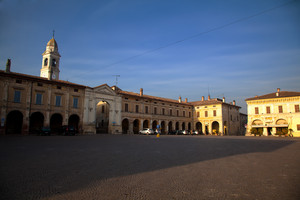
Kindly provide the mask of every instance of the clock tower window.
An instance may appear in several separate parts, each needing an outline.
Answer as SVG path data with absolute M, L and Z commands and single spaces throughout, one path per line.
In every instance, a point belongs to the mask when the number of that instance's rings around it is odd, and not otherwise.
M 56 60 L 54 58 L 52 61 L 52 66 L 54 66 L 55 68 L 56 64 Z
M 48 64 L 48 59 L 47 57 L 44 61 L 44 66 L 47 66 Z

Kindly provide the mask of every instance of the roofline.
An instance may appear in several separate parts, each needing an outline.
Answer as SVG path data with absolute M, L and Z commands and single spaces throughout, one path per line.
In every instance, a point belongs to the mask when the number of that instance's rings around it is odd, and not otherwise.
M 50 84 L 57 84 L 70 86 L 83 88 L 87 88 L 88 86 L 81 85 L 66 81 L 60 80 L 48 80 L 47 78 L 31 75 L 24 74 L 20 73 L 12 72 L 6 72 L 2 70 L 0 70 L 0 76 L 11 77 L 16 78 L 20 78 L 33 81 L 42 82 Z

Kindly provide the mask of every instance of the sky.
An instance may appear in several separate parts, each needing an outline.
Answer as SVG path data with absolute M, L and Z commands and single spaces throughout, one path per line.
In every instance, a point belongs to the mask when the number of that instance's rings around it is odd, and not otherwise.
M 183 0 L 34 0 L 0 0 L 0 69 L 4 70 L 8 57 L 12 60 L 11 71 L 21 73 L 39 76 L 42 65 L 42 54 L 45 50 L 47 42 L 52 39 L 54 29 L 60 55 L 60 79 L 92 87 L 106 83 L 110 86 L 116 85 L 116 75 L 120 75 L 117 81 L 117 86 L 123 90 L 139 93 L 140 88 L 144 88 L 144 94 L 174 99 L 181 97 L 190 101 L 199 101 L 203 95 L 206 100 L 209 93 L 212 99 L 226 97 L 226 102 L 236 101 L 237 105 L 242 107 L 240 112 L 247 113 L 245 98 L 276 92 L 277 87 L 284 91 L 300 91 L 300 0 Z

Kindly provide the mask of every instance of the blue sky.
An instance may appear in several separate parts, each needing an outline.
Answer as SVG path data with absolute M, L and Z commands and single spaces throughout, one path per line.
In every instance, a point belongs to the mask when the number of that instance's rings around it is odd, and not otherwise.
M 221 98 L 225 96 L 227 102 L 234 100 L 242 107 L 242 112 L 246 113 L 246 98 L 273 92 L 278 88 L 289 91 L 300 91 L 300 1 L 276 0 L 145 0 L 92 0 L 86 1 L 64 0 L 0 0 L 0 69 L 4 70 L 7 58 L 12 58 L 12 71 L 39 76 L 42 60 L 42 54 L 55 28 L 55 36 L 61 56 L 60 67 L 60 79 L 94 87 L 106 83 L 111 86 L 115 84 L 115 75 L 120 75 L 117 86 L 126 91 L 139 92 L 139 88 L 144 88 L 145 94 L 175 99 L 180 95 L 190 101 L 198 101 L 203 95 L 207 99 L 208 89 L 212 98 Z M 232 22 L 252 16 L 275 7 L 279 7 L 250 18 L 228 25 Z M 160 49 L 149 53 L 145 53 L 156 49 Z

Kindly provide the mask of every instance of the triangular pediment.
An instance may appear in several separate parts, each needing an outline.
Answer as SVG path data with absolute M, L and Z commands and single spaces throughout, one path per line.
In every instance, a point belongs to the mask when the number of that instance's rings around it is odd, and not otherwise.
M 93 88 L 94 90 L 94 92 L 108 95 L 116 95 L 115 91 L 110 88 L 107 84 L 104 84 Z

